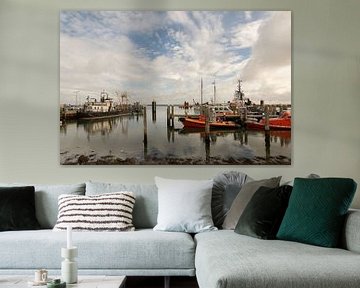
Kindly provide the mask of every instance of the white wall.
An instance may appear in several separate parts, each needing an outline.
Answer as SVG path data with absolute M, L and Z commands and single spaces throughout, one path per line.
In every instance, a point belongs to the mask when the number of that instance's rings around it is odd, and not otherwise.
M 87 180 L 141 182 L 152 182 L 155 175 L 178 178 L 208 178 L 223 170 L 241 170 L 256 178 L 281 175 L 286 179 L 311 173 L 317 173 L 323 176 L 338 176 L 354 178 L 360 184 L 360 130 L 359 126 L 360 96 L 360 2 L 356 0 L 339 1 L 335 0 L 304 0 L 300 1 L 278 0 L 225 0 L 221 1 L 177 0 L 170 1 L 152 0 L 105 0 L 101 1 L 89 0 L 0 0 L 0 182 L 57 183 L 73 183 Z M 285 10 L 291 10 L 293 23 L 293 102 L 294 114 L 292 166 L 162 166 L 68 167 L 59 165 L 59 13 L 60 9 L 100 9 L 104 10 L 139 9 L 182 10 L 193 9 Z M 352 206 L 360 207 L 359 190 Z

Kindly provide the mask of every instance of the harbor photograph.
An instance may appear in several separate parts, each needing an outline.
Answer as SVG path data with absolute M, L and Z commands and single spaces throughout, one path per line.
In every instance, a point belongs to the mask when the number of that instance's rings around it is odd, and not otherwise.
M 76 11 L 68 10 L 60 12 L 60 99 L 59 103 L 60 133 L 60 165 L 290 165 L 292 152 L 291 57 L 291 11 Z

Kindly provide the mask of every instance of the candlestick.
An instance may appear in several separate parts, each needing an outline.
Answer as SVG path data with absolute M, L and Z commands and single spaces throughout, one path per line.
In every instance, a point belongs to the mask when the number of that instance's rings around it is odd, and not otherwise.
M 61 264 L 61 279 L 68 284 L 77 283 L 78 274 L 77 263 L 75 260 L 76 256 L 77 258 L 78 252 L 77 247 L 74 247 L 70 248 L 61 248 L 61 255 L 64 259 Z
M 67 226 L 67 247 L 68 249 L 72 248 L 72 226 L 68 225 L 70 226 Z

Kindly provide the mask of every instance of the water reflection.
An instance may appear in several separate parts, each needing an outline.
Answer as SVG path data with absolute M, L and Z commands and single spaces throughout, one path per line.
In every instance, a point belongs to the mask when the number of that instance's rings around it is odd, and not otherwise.
M 151 118 L 147 120 L 142 116 L 127 116 L 79 122 L 70 122 L 60 127 L 60 156 L 62 164 L 78 164 L 78 159 L 82 154 L 89 158 L 84 164 L 213 164 L 291 164 L 291 131 L 271 131 L 267 133 L 263 131 L 249 131 L 241 129 L 221 131 L 211 131 L 207 136 L 203 130 L 189 129 L 183 129 L 181 122 L 176 122 L 174 129 L 166 126 L 166 113 L 159 113 L 159 106 L 157 113 L 152 113 Z

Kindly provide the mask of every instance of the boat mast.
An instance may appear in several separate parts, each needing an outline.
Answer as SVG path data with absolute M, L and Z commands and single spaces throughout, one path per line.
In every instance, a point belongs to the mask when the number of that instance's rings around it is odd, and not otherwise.
M 216 104 L 216 85 L 215 78 L 213 83 L 214 87 L 214 104 Z
M 238 82 L 238 86 L 236 91 L 235 89 L 235 96 L 237 100 L 241 100 L 242 102 L 244 94 L 242 91 L 241 86 L 242 79 L 241 81 L 239 78 Z
M 203 80 L 201 76 L 201 106 L 203 103 Z
M 78 95 L 80 91 L 79 90 L 75 90 L 77 91 L 74 91 L 76 99 L 76 106 L 78 106 Z

